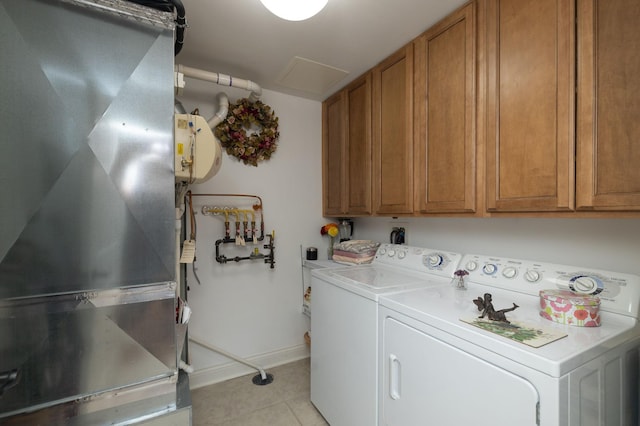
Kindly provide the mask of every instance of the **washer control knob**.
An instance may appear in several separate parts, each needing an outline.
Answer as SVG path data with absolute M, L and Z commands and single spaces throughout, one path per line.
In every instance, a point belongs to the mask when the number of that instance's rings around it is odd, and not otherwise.
M 425 260 L 428 267 L 434 268 L 439 266 L 443 263 L 443 259 L 441 255 L 437 254 L 431 254 L 427 256 L 426 256 Z
M 527 270 L 524 276 L 525 280 L 529 282 L 534 283 L 540 280 L 541 278 L 541 274 L 539 271 L 535 270 Z
M 509 266 L 502 271 L 502 275 L 506 278 L 511 279 L 517 276 L 518 271 L 515 267 Z
M 398 254 L 398 258 L 400 259 L 404 259 L 406 256 L 406 252 L 404 251 L 399 251 Z
M 396 252 L 396 251 L 392 249 L 390 250 L 389 250 L 387 254 L 388 254 L 389 257 L 391 257 L 395 256 Z
M 472 260 L 468 262 L 467 263 L 465 269 L 468 271 L 473 271 L 477 269 L 478 268 L 478 264 L 476 261 Z
M 591 277 L 587 276 L 581 276 L 573 280 L 573 288 L 577 291 L 583 293 L 591 293 L 595 292 L 598 288 L 598 284 L 596 280 Z
M 490 275 L 494 274 L 497 270 L 497 266 L 494 264 L 485 264 L 482 269 L 484 273 Z
M 383 247 L 382 247 L 378 250 L 378 254 L 383 255 L 386 253 L 386 249 Z

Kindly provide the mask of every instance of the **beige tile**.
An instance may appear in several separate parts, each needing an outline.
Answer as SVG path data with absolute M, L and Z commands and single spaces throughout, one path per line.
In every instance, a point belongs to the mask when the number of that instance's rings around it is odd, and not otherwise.
M 304 394 L 308 394 L 310 389 L 310 373 L 308 359 L 280 366 L 269 371 L 274 377 L 273 383 L 269 385 L 274 387 L 284 401 L 297 397 Z
M 260 409 L 239 417 L 218 423 L 213 423 L 213 425 L 220 426 L 300 426 L 300 424 L 289 408 L 286 403 L 280 403 L 275 405 Z
M 309 400 L 309 395 L 307 394 L 287 401 L 287 404 L 302 426 L 312 426 L 329 425 Z
M 296 425 L 315 426 L 327 424 L 309 401 L 310 373 L 309 358 L 266 370 L 275 377 L 271 384 L 262 386 L 254 385 L 251 380 L 255 373 L 194 390 L 192 392 L 193 426 L 226 425 L 258 425 L 281 426 Z M 274 417 L 281 416 L 281 419 L 265 421 Z
M 251 381 L 252 375 L 248 375 L 192 391 L 193 417 L 195 425 L 205 425 L 213 421 L 220 421 L 245 415 L 259 409 L 270 406 L 283 401 L 281 392 L 271 384 L 264 386 L 254 385 Z

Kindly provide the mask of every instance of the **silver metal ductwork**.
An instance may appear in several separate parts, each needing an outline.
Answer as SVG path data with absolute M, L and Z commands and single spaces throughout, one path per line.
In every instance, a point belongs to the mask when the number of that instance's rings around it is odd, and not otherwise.
M 175 327 L 175 254 L 174 235 L 173 82 L 174 18 L 171 14 L 116 0 L 0 0 L 1 49 L 4 63 L 0 72 L 2 148 L 0 159 L 0 383 L 0 424 L 130 424 L 179 413 L 175 387 L 178 379 Z

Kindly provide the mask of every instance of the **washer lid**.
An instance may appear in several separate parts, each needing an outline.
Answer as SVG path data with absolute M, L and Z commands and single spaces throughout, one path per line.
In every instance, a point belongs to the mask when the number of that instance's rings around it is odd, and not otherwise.
M 474 345 L 554 377 L 560 377 L 587 361 L 592 359 L 617 346 L 640 336 L 640 327 L 634 318 L 607 312 L 601 312 L 603 324 L 599 327 L 576 327 L 554 323 L 539 316 L 539 297 L 471 283 L 466 291 L 457 290 L 452 286 L 429 287 L 393 295 L 382 296 L 378 301 L 381 305 L 443 331 L 452 337 L 452 342 L 460 338 Z M 476 298 L 484 296 L 487 292 L 492 294 L 492 302 L 496 310 L 512 307 L 514 302 L 520 307 L 506 314 L 508 321 L 523 323 L 542 330 L 550 329 L 568 335 L 538 348 L 531 347 L 467 323 L 461 319 L 477 318 L 481 313 L 473 302 Z M 429 327 L 425 327 L 425 332 L 429 333 Z
M 423 281 L 426 277 L 403 272 L 396 270 L 379 266 L 364 266 L 328 271 L 327 274 L 336 278 L 363 285 L 373 288 L 384 289 L 399 287 L 419 281 Z
M 312 276 L 367 298 L 377 301 L 381 294 L 390 294 L 427 286 L 439 286 L 448 285 L 451 280 L 433 275 L 403 270 L 381 265 L 370 264 L 360 266 L 312 270 Z

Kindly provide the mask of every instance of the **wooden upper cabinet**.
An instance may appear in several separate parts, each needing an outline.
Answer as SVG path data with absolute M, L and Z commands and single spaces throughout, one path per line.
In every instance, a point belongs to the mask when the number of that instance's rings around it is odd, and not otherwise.
M 485 13 L 486 45 L 486 185 L 486 205 L 488 211 L 568 211 L 574 208 L 575 181 L 574 177 L 575 145 L 574 115 L 575 111 L 575 0 L 487 0 Z
M 322 106 L 323 134 L 322 156 L 323 164 L 322 172 L 323 182 L 323 212 L 325 216 L 338 216 L 344 214 L 345 178 L 345 170 L 344 170 L 346 127 L 345 119 L 346 111 L 344 92 L 341 91 L 324 101 Z
M 359 216 L 371 214 L 371 195 L 372 191 L 371 176 L 372 152 L 371 123 L 371 74 L 366 74 L 353 82 L 323 103 L 323 211 L 325 216 Z
M 414 118 L 416 209 L 424 213 L 449 212 L 475 212 L 476 161 L 475 108 L 476 97 L 475 74 L 476 51 L 475 46 L 475 3 L 471 3 L 432 28 L 414 42 L 415 68 Z
M 364 77 L 359 78 L 344 89 L 347 104 L 346 161 L 346 213 L 352 216 L 370 215 L 372 210 L 372 133 L 371 112 L 372 108 L 371 97 L 371 74 L 367 73 Z
M 373 71 L 373 167 L 374 214 L 388 215 L 413 213 L 413 61 L 413 44 L 409 44 L 376 66 Z
M 577 168 L 577 187 L 576 198 L 577 208 L 581 210 L 640 210 L 640 3 L 636 0 L 585 0 L 578 2 L 578 55 Z

